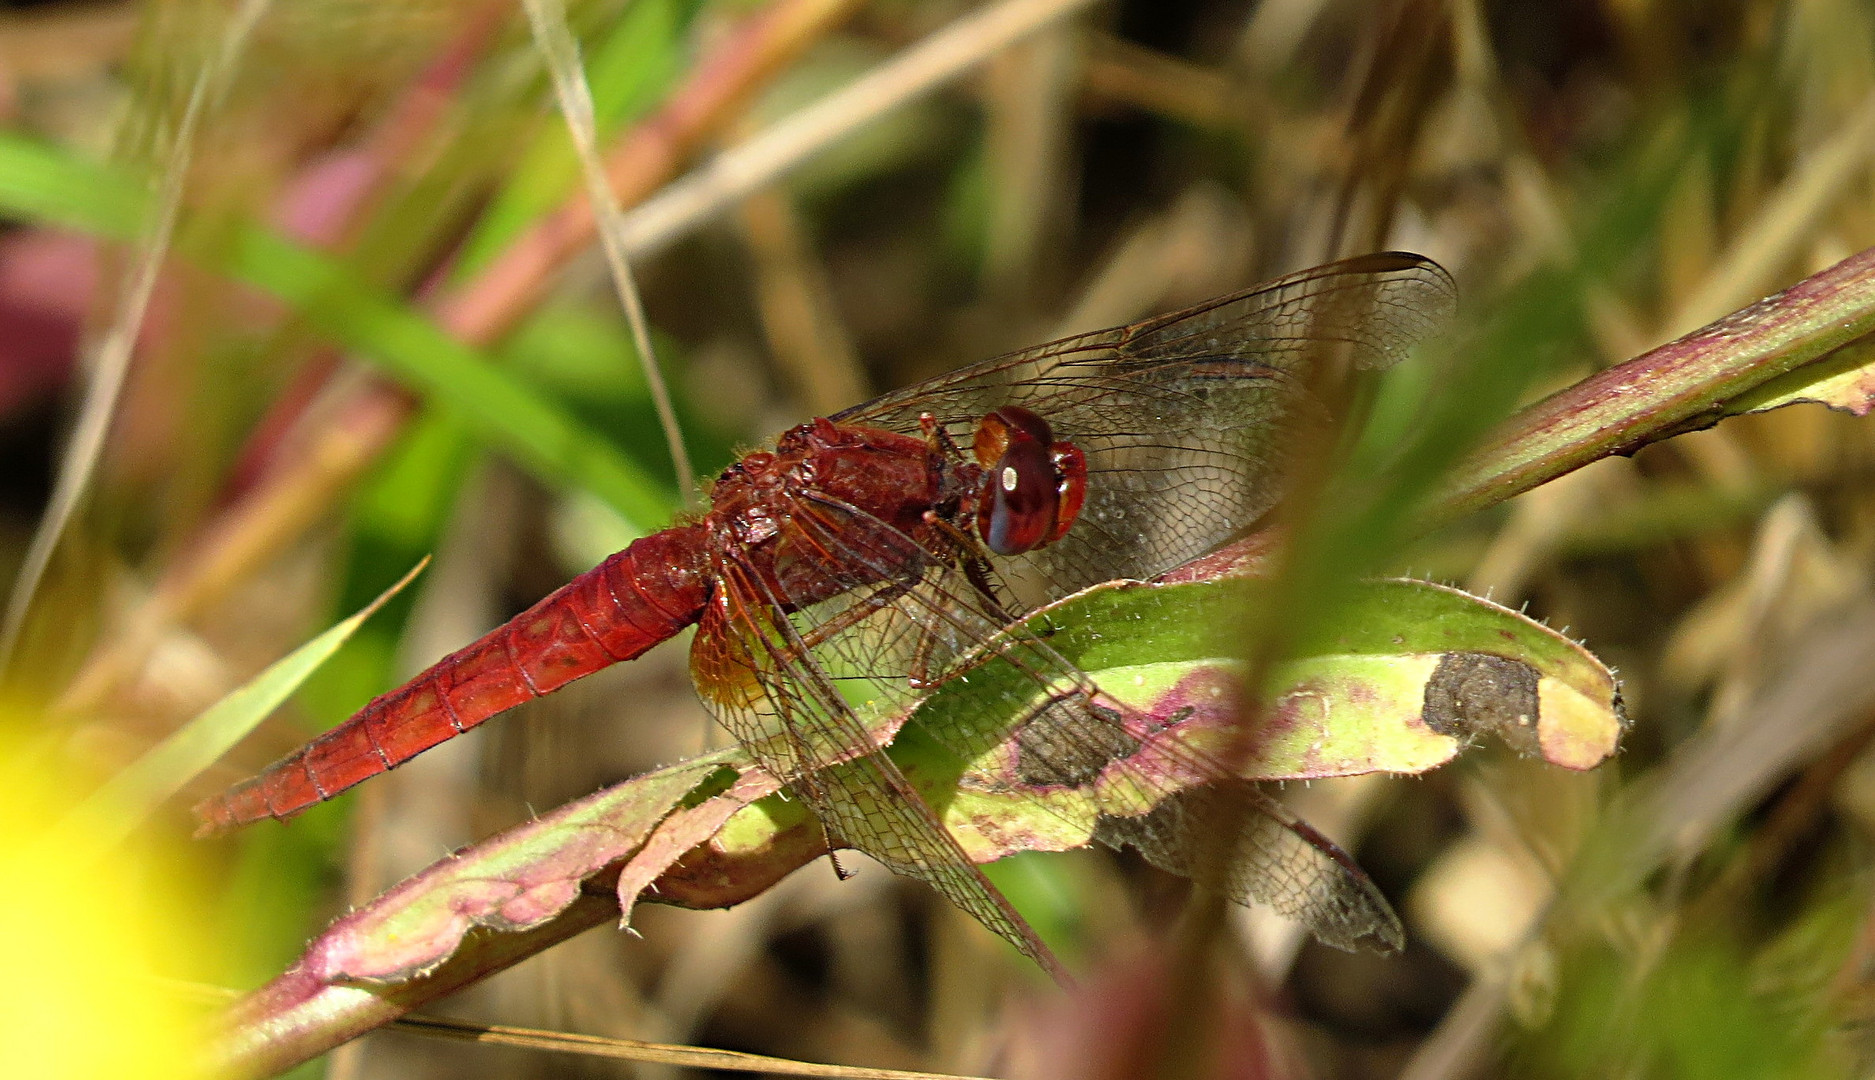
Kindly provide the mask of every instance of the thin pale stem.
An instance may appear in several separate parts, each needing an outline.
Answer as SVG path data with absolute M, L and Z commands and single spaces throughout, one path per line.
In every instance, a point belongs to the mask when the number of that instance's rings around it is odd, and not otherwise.
M 674 411 L 666 383 L 657 364 L 642 303 L 630 266 L 623 238 L 623 217 L 619 199 L 608 177 L 599 154 L 594 105 L 580 56 L 579 46 L 566 21 L 562 0 L 523 0 L 536 44 L 544 59 L 583 172 L 588 196 L 596 212 L 597 230 L 612 281 L 626 316 L 686 505 L 695 505 L 696 489 L 694 473 Z

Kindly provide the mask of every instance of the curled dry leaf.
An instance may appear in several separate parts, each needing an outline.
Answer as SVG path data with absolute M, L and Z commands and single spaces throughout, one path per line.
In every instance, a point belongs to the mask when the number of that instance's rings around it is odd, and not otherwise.
M 695 795 L 659 823 L 647 841 L 635 852 L 622 868 L 616 888 L 621 910 L 621 925 L 629 925 L 631 910 L 640 895 L 650 888 L 655 892 L 655 882 L 672 869 L 685 854 L 719 834 L 730 818 L 759 800 L 775 794 L 782 784 L 770 774 L 748 763 L 746 758 L 733 769 L 720 769 L 718 779 L 727 785 L 722 791 L 697 801 Z M 804 821 L 788 822 L 777 827 L 776 832 Z M 740 758 L 740 750 L 730 753 Z M 795 819 L 804 817 L 796 810 Z

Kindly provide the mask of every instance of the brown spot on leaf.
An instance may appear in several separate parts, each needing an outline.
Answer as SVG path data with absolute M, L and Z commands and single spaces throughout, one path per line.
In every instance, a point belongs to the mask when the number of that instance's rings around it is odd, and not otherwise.
M 1523 662 L 1487 653 L 1455 652 L 1444 655 L 1425 687 L 1423 719 L 1435 732 L 1466 740 L 1481 732 L 1492 731 L 1520 753 L 1538 753 L 1537 723 L 1539 714 L 1538 672 Z
M 1139 752 L 1142 744 L 1123 729 L 1120 716 L 1112 710 L 1075 699 L 1055 699 L 1021 728 L 1016 737 L 1018 780 L 1033 787 L 1078 787 L 1094 781 L 1111 763 Z M 1056 715 L 1058 710 L 1070 710 L 1068 714 Z

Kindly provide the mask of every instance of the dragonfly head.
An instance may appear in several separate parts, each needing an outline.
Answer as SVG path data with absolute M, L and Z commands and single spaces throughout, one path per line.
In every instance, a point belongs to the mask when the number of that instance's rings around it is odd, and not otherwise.
M 989 549 L 999 555 L 1014 555 L 1041 547 L 1062 538 L 1074 522 L 1085 500 L 1087 468 L 1084 454 L 1069 441 L 1054 442 L 1051 427 L 1041 416 L 1018 406 L 1004 406 L 984 416 L 977 426 L 972 449 L 983 474 L 977 513 L 978 532 Z

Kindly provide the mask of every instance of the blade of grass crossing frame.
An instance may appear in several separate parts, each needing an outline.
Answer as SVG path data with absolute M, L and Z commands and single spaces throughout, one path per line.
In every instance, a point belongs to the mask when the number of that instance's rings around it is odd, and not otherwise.
M 573 140 L 587 185 L 588 197 L 598 217 L 601 244 L 615 289 L 626 316 L 667 445 L 684 504 L 694 505 L 696 497 L 695 477 L 669 394 L 656 360 L 639 291 L 632 274 L 624 246 L 621 208 L 599 156 L 594 105 L 581 60 L 578 44 L 566 22 L 564 5 L 558 0 L 523 0 L 539 52 L 547 64 L 566 125 Z
M 684 36 L 699 6 L 696 0 L 635 0 L 588 52 L 587 75 L 600 131 L 607 135 L 645 113 L 671 84 L 685 59 Z M 560 206 L 581 180 L 569 133 L 560 125 L 545 125 L 536 135 L 485 211 L 480 214 L 456 261 L 454 272 L 459 282 L 476 272 L 534 221 Z
M 45 571 L 95 472 L 128 370 L 131 355 L 172 240 L 193 155 L 195 131 L 205 111 L 216 97 L 270 0 L 243 0 L 206 63 L 198 70 L 151 193 L 152 213 L 143 214 L 133 256 L 122 271 L 122 286 L 111 319 L 92 356 L 82 405 L 62 457 L 52 496 L 31 541 L 0 620 L 0 676 L 8 669 Z
M 164 802 L 247 735 L 288 698 L 357 631 L 364 622 L 415 578 L 428 563 L 427 557 L 364 608 L 306 643 L 218 701 L 119 773 L 81 804 L 65 822 L 76 836 L 103 837 L 110 843 L 119 842 Z

